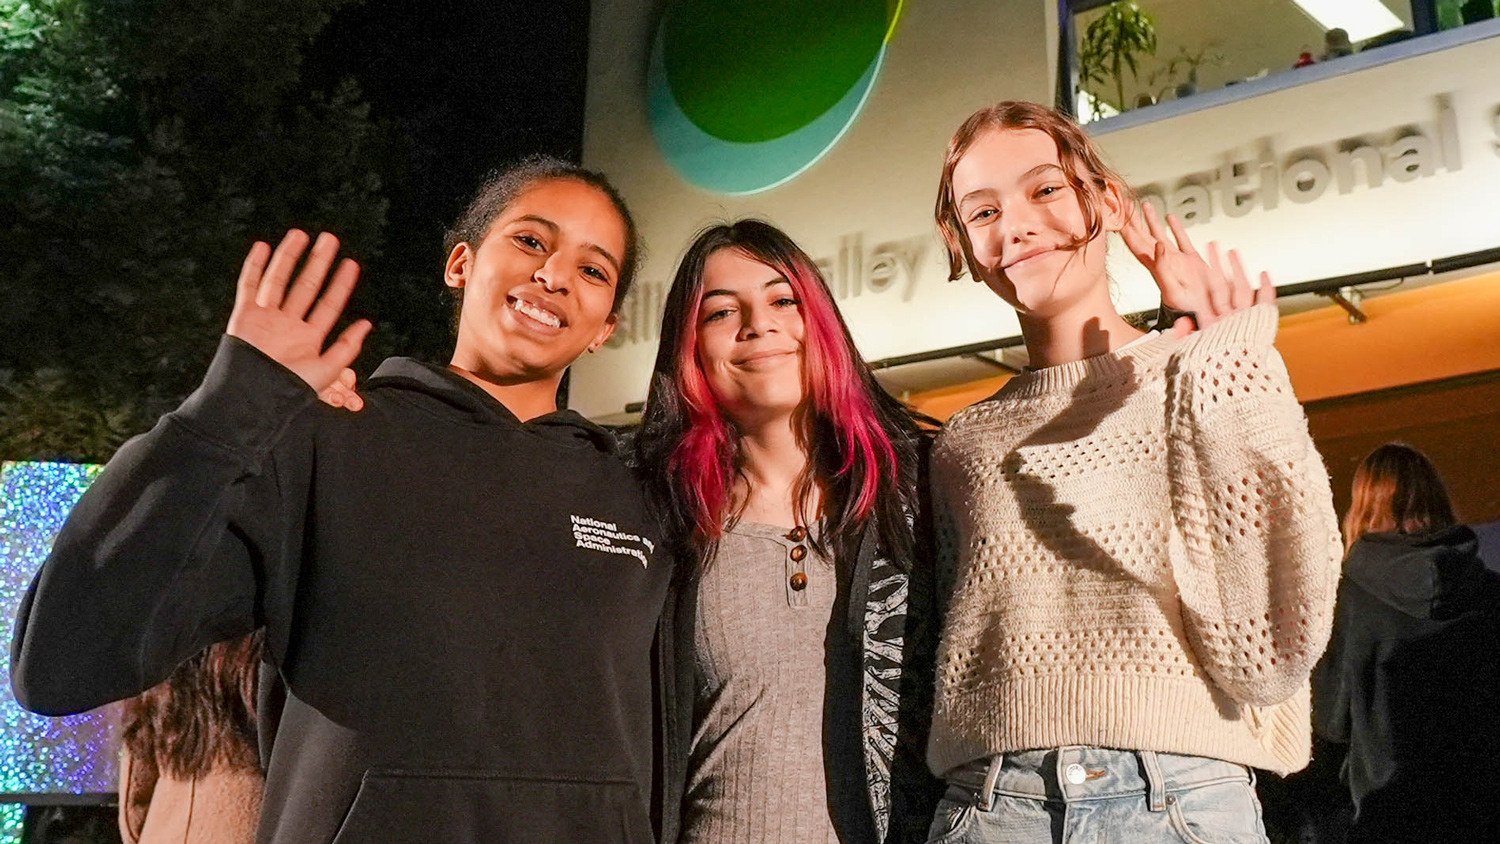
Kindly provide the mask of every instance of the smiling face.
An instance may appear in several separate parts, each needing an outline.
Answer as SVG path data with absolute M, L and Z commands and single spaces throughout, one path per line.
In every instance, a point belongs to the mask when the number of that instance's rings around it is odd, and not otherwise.
M 454 363 L 498 384 L 511 384 L 560 380 L 562 371 L 586 351 L 607 341 L 615 326 L 614 300 L 627 240 L 626 224 L 606 194 L 582 181 L 564 178 L 539 181 L 524 190 L 500 212 L 480 244 L 459 243 L 449 255 L 445 275 L 447 285 L 464 289 Z
M 1118 230 L 1123 222 L 1121 194 L 1116 186 L 1107 186 L 1096 197 L 1102 225 L 1099 235 L 1086 241 L 1088 226 L 1082 198 L 1062 166 L 1056 141 L 1038 129 L 988 129 L 977 136 L 953 168 L 952 191 L 958 223 L 962 226 L 974 267 L 983 281 L 997 294 L 1024 315 L 1042 319 L 1054 316 L 1106 291 L 1104 232 Z
M 723 248 L 710 255 L 704 265 L 695 350 L 708 385 L 727 417 L 744 428 L 793 414 L 804 398 L 803 362 L 805 325 L 798 296 L 791 282 L 777 270 L 734 248 Z

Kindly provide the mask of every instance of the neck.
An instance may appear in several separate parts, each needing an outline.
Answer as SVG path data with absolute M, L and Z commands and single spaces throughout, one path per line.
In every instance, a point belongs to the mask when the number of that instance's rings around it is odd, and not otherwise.
M 768 420 L 752 428 L 741 428 L 739 447 L 742 479 L 738 482 L 735 496 L 745 504 L 741 516 L 748 521 L 791 527 L 814 520 L 815 513 L 796 513 L 795 490 L 809 464 L 808 453 L 793 428 L 791 417 L 787 416 L 774 420 Z M 817 501 L 809 501 L 808 506 L 816 510 Z
M 528 380 L 524 381 L 490 376 L 477 367 L 466 365 L 456 355 L 448 368 L 481 388 L 504 406 L 523 423 L 557 410 L 556 397 L 563 373 L 539 380 Z
M 1126 322 L 1115 309 L 1108 297 L 1107 285 L 1101 283 L 1093 288 L 1101 292 L 1059 313 L 1043 317 L 1024 313 L 1018 315 L 1032 367 L 1042 368 L 1081 360 L 1114 351 L 1146 333 Z

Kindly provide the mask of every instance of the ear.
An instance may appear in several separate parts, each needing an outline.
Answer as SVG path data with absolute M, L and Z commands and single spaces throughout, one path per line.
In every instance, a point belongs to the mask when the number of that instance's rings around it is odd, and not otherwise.
M 1106 179 L 1104 187 L 1099 191 L 1101 222 L 1104 230 L 1108 232 L 1119 232 L 1129 223 L 1131 214 L 1135 212 L 1135 204 L 1127 200 L 1127 191 L 1120 183 L 1112 179 Z
M 452 288 L 459 289 L 465 287 L 474 261 L 475 255 L 473 248 L 466 242 L 460 242 L 451 251 L 445 263 L 444 276 L 446 285 Z
M 616 312 L 610 314 L 607 318 L 603 327 L 588 346 L 588 351 L 593 352 L 600 348 L 608 341 L 615 331 L 619 323 L 619 314 Z

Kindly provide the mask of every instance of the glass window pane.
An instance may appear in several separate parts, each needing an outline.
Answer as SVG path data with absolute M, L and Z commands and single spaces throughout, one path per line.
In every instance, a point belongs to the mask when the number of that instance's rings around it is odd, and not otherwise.
M 1078 115 L 1084 122 L 1143 106 L 1278 73 L 1411 36 L 1414 31 L 1413 0 L 1239 0 L 1229 3 L 1206 3 L 1201 0 L 1120 0 L 1075 13 L 1072 26 L 1079 84 Z M 1438 19 L 1447 22 L 1440 6 Z

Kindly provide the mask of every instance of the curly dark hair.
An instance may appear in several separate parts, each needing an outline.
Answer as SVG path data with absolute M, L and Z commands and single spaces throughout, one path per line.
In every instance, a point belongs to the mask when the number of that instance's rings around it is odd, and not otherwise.
M 597 189 L 607 197 L 625 223 L 626 243 L 618 280 L 614 291 L 613 310 L 618 311 L 633 282 L 641 250 L 637 227 L 621 195 L 603 174 L 555 157 L 535 154 L 489 174 L 458 219 L 445 235 L 443 249 L 445 257 L 462 242 L 477 248 L 487 235 L 495 220 L 523 192 L 540 182 L 556 180 L 573 180 Z M 453 299 L 453 325 L 456 329 L 462 302 L 462 288 L 447 288 Z

